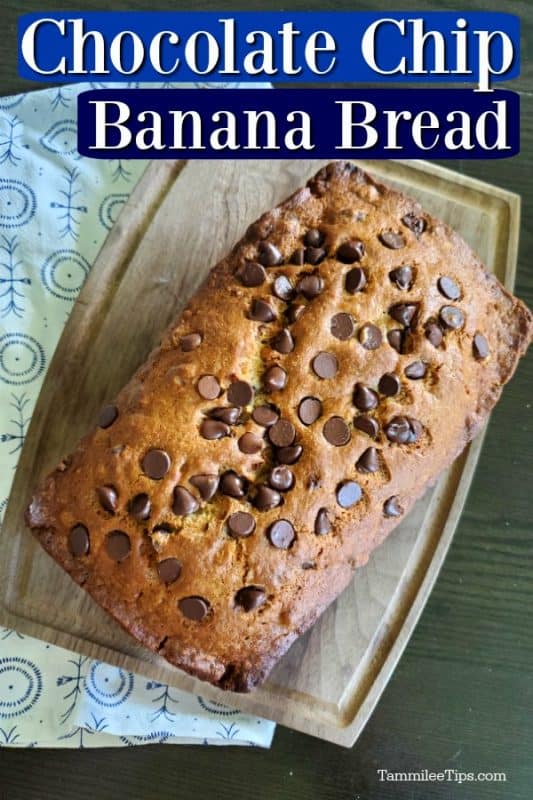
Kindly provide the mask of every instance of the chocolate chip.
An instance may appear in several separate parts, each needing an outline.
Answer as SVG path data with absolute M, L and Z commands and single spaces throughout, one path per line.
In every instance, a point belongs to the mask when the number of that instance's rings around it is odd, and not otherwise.
M 414 233 L 417 238 L 423 233 L 426 228 L 426 221 L 422 218 L 417 216 L 413 213 L 410 213 L 402 217 L 402 223 L 409 229 Z
M 398 376 L 393 373 L 385 373 L 381 378 L 378 385 L 378 388 L 381 393 L 386 396 L 394 396 L 399 393 L 401 385 Z
M 295 532 L 292 524 L 288 520 L 282 519 L 273 523 L 268 530 L 268 538 L 273 546 L 279 549 L 288 549 L 294 541 L 295 537 Z
M 277 447 L 286 447 L 292 445 L 296 436 L 296 431 L 294 425 L 289 420 L 283 419 L 279 419 L 274 425 L 269 428 L 268 435 L 270 442 Z
M 175 582 L 180 577 L 182 566 L 180 562 L 175 558 L 168 558 L 161 561 L 157 564 L 157 570 L 160 580 L 164 583 L 169 584 Z
M 258 259 L 261 264 L 265 266 L 274 266 L 282 263 L 283 257 L 278 248 L 273 244 L 269 242 L 260 242 L 258 249 Z
M 279 448 L 276 452 L 276 456 L 279 463 L 292 465 L 297 462 L 300 458 L 303 452 L 303 449 L 301 445 L 293 445 L 287 447 Z
M 364 473 L 374 473 L 378 471 L 380 467 L 378 451 L 373 446 L 365 450 L 358 460 L 356 466 L 359 472 Z
M 119 530 L 114 530 L 106 535 L 105 545 L 106 551 L 109 557 L 116 562 L 120 562 L 126 559 L 130 555 L 131 549 L 131 543 L 128 534 Z
M 275 313 L 271 306 L 265 301 L 256 297 L 252 302 L 250 314 L 250 320 L 266 323 L 272 322 L 276 317 Z
M 304 257 L 305 263 L 308 263 L 312 265 L 317 265 L 325 258 L 326 254 L 325 249 L 321 248 L 311 247 L 307 247 L 305 250 Z
M 260 452 L 263 446 L 263 440 L 258 436 L 250 432 L 246 432 L 239 438 L 238 443 L 239 450 L 243 453 L 248 455 Z
M 287 319 L 290 324 L 294 324 L 299 318 L 305 310 L 305 305 L 299 304 L 293 304 L 287 309 L 286 314 Z
M 440 293 L 448 299 L 452 300 L 456 300 L 460 299 L 461 295 L 461 290 L 458 284 L 452 279 L 446 276 L 440 277 L 437 283 Z
M 305 235 L 304 240 L 304 244 L 309 247 L 319 247 L 324 243 L 325 235 L 321 231 L 315 228 L 316 229 L 310 229 Z
M 402 303 L 393 305 L 389 309 L 389 315 L 398 322 L 406 327 L 411 327 L 416 320 L 418 309 L 418 304 L 407 304 Z
M 346 274 L 345 281 L 345 288 L 348 293 L 353 295 L 363 290 L 367 283 L 366 275 L 363 269 L 358 267 L 352 269 Z
M 221 389 L 218 379 L 213 375 L 206 374 L 200 377 L 197 384 L 197 391 L 202 398 L 208 400 L 214 400 L 219 396 Z
M 284 328 L 272 339 L 271 348 L 282 354 L 289 354 L 294 348 L 294 340 L 290 332 L 287 328 Z
M 335 416 L 329 419 L 325 424 L 323 428 L 323 434 L 326 440 L 334 446 L 338 447 L 343 446 L 349 443 L 351 436 L 349 427 L 341 417 Z
M 404 372 L 407 378 L 414 380 L 422 379 L 426 375 L 427 371 L 427 366 L 424 362 L 420 361 L 415 361 L 405 367 Z
M 130 500 L 128 507 L 129 514 L 139 521 L 144 521 L 150 517 L 151 509 L 151 502 L 147 493 L 139 493 Z
M 262 284 L 266 279 L 266 273 L 262 265 L 256 262 L 246 262 L 236 273 L 238 278 L 245 287 L 256 287 Z
M 322 403 L 318 398 L 312 397 L 306 397 L 300 401 L 298 409 L 298 415 L 301 422 L 305 425 L 311 425 L 322 415 Z
M 382 232 L 379 236 L 379 239 L 383 245 L 390 249 L 402 249 L 405 245 L 405 241 L 403 237 L 400 233 L 390 230 Z
M 176 486 L 174 489 L 174 496 L 172 509 L 175 515 L 185 516 L 196 512 L 199 508 L 199 502 L 184 486 Z
M 252 413 L 252 419 L 259 425 L 263 427 L 269 427 L 275 423 L 279 418 L 278 412 L 270 406 L 266 405 L 262 405 L 255 408 Z
M 199 332 L 194 332 L 189 334 L 185 335 L 180 338 L 180 347 L 183 352 L 189 352 L 196 349 L 200 345 L 202 341 L 202 336 Z
M 109 485 L 105 485 L 97 488 L 97 495 L 101 506 L 107 511 L 113 514 L 116 511 L 118 499 L 118 495 L 115 487 Z
M 330 330 L 333 336 L 342 341 L 347 340 L 353 336 L 355 329 L 354 319 L 347 313 L 341 312 L 336 314 L 331 318 L 330 325 Z
M 204 419 L 200 426 L 200 433 L 202 437 L 208 440 L 215 440 L 223 438 L 226 436 L 230 435 L 230 429 L 228 425 L 221 421 L 212 419 Z
M 363 242 L 358 240 L 352 240 L 342 243 L 337 251 L 336 259 L 339 261 L 346 264 L 351 264 L 360 261 L 363 257 L 365 253 L 365 248 Z
M 306 561 L 302 562 L 301 567 L 304 570 L 309 570 L 316 569 L 316 562 L 310 561 Z
M 465 320 L 463 312 L 458 307 L 452 306 L 444 306 L 439 313 L 440 320 L 448 329 L 456 330 L 463 327 Z
M 274 225 L 273 215 L 266 213 L 263 216 L 249 226 L 246 232 L 246 238 L 251 241 L 255 241 L 258 239 L 266 239 L 272 232 Z
M 318 274 L 314 273 L 312 274 L 306 274 L 299 279 L 296 285 L 296 291 L 307 299 L 310 300 L 318 296 L 323 291 L 323 280 Z
M 383 512 L 386 517 L 398 517 L 403 513 L 403 509 L 400 504 L 398 496 L 392 496 L 386 500 L 383 506 Z
M 393 269 L 389 273 L 389 277 L 392 282 L 395 283 L 398 288 L 402 290 L 407 290 L 411 289 L 413 282 L 413 269 L 409 266 L 404 266 Z
M 211 474 L 199 474 L 191 477 L 189 481 L 198 491 L 201 497 L 205 501 L 210 501 L 218 489 L 219 479 L 217 475 Z
M 246 612 L 251 612 L 262 606 L 266 601 L 266 594 L 264 590 L 256 586 L 247 586 L 238 591 L 235 596 L 235 603 L 239 606 Z
M 400 329 L 394 329 L 387 332 L 387 339 L 391 347 L 399 353 L 401 354 L 403 349 L 404 339 L 404 331 Z
M 359 329 L 358 338 L 363 347 L 368 350 L 376 350 L 382 343 L 382 334 L 379 328 L 375 325 L 371 323 L 366 323 Z
M 338 362 L 336 356 L 332 353 L 321 351 L 312 359 L 312 366 L 313 370 L 318 377 L 324 379 L 330 379 L 334 377 L 338 370 Z
M 171 461 L 170 457 L 166 451 L 159 449 L 151 449 L 144 454 L 141 464 L 144 473 L 152 479 L 157 480 L 162 479 L 166 474 L 170 468 Z
M 253 500 L 253 502 L 256 508 L 261 511 L 267 510 L 279 506 L 282 502 L 281 494 L 277 491 L 264 484 L 261 484 L 256 487 L 256 491 Z
M 284 369 L 277 365 L 273 365 L 267 369 L 263 377 L 263 386 L 265 392 L 270 393 L 283 390 L 285 388 L 287 381 L 287 374 Z
M 209 603 L 201 597 L 195 596 L 192 596 L 179 599 L 178 606 L 183 616 L 193 621 L 200 621 L 204 619 L 208 613 L 210 608 Z
M 294 475 L 290 469 L 287 466 L 284 465 L 275 467 L 270 471 L 268 478 L 269 483 L 272 488 L 281 492 L 289 491 L 294 486 Z
M 362 496 L 362 490 L 358 483 L 350 480 L 346 480 L 338 485 L 336 493 L 337 503 L 343 508 L 350 508 L 361 500 Z
M 354 427 L 368 435 L 373 438 L 376 438 L 379 431 L 379 426 L 376 420 L 368 416 L 364 415 L 360 415 L 354 418 Z
M 291 258 L 291 263 L 295 265 L 302 266 L 305 260 L 305 252 L 304 248 L 299 248 L 295 250 Z
M 79 557 L 89 554 L 90 542 L 88 529 L 82 524 L 78 523 L 72 527 L 69 533 L 68 542 L 69 550 L 72 556 Z
M 399 444 L 408 444 L 416 442 L 421 436 L 423 429 L 419 421 L 412 418 L 401 416 L 396 416 L 385 427 L 385 433 L 387 437 L 391 442 Z
M 111 426 L 118 416 L 118 410 L 117 406 L 113 405 L 107 405 L 102 408 L 99 415 L 98 422 L 99 427 L 105 429 Z
M 208 415 L 211 418 L 223 422 L 227 425 L 235 425 L 239 420 L 241 413 L 241 409 L 238 407 L 218 407 L 209 410 Z
M 250 514 L 246 512 L 239 511 L 233 513 L 228 517 L 227 524 L 229 535 L 233 538 L 245 538 L 249 536 L 254 532 L 256 525 L 254 517 Z
M 328 512 L 327 508 L 321 508 L 318 512 L 315 520 L 314 527 L 314 531 L 316 535 L 325 535 L 329 533 L 331 529 L 331 524 L 328 516 Z
M 428 320 L 425 325 L 425 335 L 428 340 L 434 347 L 438 347 L 442 344 L 443 338 L 443 334 L 442 330 L 436 321 L 432 320 Z
M 275 280 L 273 284 L 273 294 L 278 298 L 286 302 L 290 301 L 294 294 L 294 289 L 289 279 L 284 275 L 279 275 Z
M 238 499 L 244 497 L 246 490 L 246 483 L 244 479 L 240 477 L 233 471 L 228 471 L 221 476 L 219 487 L 222 494 Z
M 227 390 L 227 400 L 233 405 L 241 407 L 247 406 L 252 402 L 254 395 L 254 390 L 246 381 L 234 381 Z
M 360 383 L 357 383 L 354 388 L 353 401 L 355 406 L 362 411 L 367 411 L 376 408 L 379 402 L 379 398 L 376 392 L 364 384 Z
M 490 353 L 490 350 L 488 342 L 484 335 L 478 332 L 474 336 L 472 345 L 474 357 L 479 360 L 482 360 L 488 357 Z

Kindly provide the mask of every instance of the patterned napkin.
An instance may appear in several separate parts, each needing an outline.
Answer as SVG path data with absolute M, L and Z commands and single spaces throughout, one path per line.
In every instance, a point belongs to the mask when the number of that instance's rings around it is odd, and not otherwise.
M 31 414 L 47 368 L 71 308 L 97 254 L 126 200 L 146 167 L 148 161 L 94 160 L 79 157 L 76 147 L 76 97 L 82 91 L 103 85 L 90 83 L 0 98 L 0 520 L 5 506 Z M 152 742 L 254 745 L 269 747 L 276 725 L 168 687 L 0 627 L 0 746 L 75 747 L 125 746 Z

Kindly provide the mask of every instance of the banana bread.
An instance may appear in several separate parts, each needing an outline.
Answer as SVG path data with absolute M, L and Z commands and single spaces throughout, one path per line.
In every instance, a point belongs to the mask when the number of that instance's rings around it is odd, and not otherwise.
M 45 549 L 133 636 L 176 666 L 225 689 L 245 692 L 263 681 L 276 661 L 342 591 L 354 572 L 406 514 L 423 490 L 462 450 L 483 423 L 531 339 L 532 314 L 491 276 L 465 242 L 450 228 L 423 211 L 415 201 L 378 183 L 354 165 L 340 161 L 323 169 L 289 199 L 256 221 L 226 259 L 218 264 L 154 352 L 113 402 L 103 408 L 93 430 L 41 485 L 28 507 L 27 522 Z

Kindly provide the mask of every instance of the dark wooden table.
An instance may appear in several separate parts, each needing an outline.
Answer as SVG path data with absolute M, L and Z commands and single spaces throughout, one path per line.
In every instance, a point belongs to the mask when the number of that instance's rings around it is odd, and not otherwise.
M 530 799 L 533 789 L 533 650 L 532 475 L 533 353 L 523 364 L 494 413 L 474 483 L 449 556 L 416 631 L 373 716 L 356 745 L 350 751 L 278 727 L 271 751 L 234 748 L 162 746 L 93 751 L 0 750 L 0 800 L 140 799 L 221 800 L 238 797 L 297 800 L 355 800 L 361 798 L 428 800 L 435 798 Z M 447 166 L 508 188 L 523 195 L 523 209 L 517 294 L 533 306 L 533 4 L 529 1 L 455 0 L 419 2 L 299 0 L 283 4 L 288 9 L 371 8 L 393 11 L 405 8 L 504 10 L 520 14 L 522 21 L 522 77 L 509 86 L 522 93 L 522 154 L 503 161 L 448 161 Z M 111 4 L 94 0 L 16 0 L 3 0 L 0 12 L 0 95 L 32 88 L 16 75 L 16 22 L 18 13 L 48 9 L 107 9 Z M 378 783 L 377 769 L 393 771 L 441 770 L 452 767 L 464 772 L 506 771 L 507 783 Z M 198 1 L 189 8 L 279 8 L 278 4 L 253 0 L 248 3 Z M 113 9 L 154 8 L 147 0 L 114 0 Z M 178 8 L 179 3 L 157 2 L 157 8 Z

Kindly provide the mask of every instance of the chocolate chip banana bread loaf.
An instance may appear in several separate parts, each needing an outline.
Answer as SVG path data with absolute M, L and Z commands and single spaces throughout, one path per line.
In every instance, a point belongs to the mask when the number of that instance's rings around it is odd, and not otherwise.
M 401 520 L 424 489 L 457 456 L 483 423 L 532 336 L 530 312 L 504 289 L 454 231 L 423 211 L 413 200 L 378 183 L 350 163 L 333 163 L 319 172 L 305 187 L 254 223 L 226 259 L 219 263 L 147 362 L 111 404 L 103 408 L 95 427 L 39 488 L 28 509 L 27 521 L 45 549 L 111 614 L 142 643 L 185 671 L 226 689 L 245 691 L 260 683 L 294 639 L 303 633 L 346 586 L 354 571 Z

